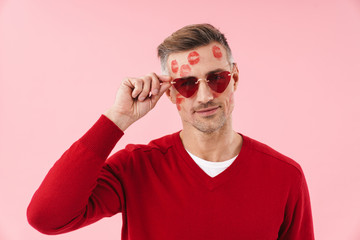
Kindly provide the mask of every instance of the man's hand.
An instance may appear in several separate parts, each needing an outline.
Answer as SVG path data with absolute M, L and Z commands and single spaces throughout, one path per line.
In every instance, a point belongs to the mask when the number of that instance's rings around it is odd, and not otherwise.
M 155 73 L 151 73 L 143 77 L 137 78 L 125 78 L 117 91 L 115 103 L 103 114 L 111 120 L 123 131 L 124 131 L 133 123 L 142 117 L 152 109 L 153 109 L 157 102 L 166 90 L 171 86 L 170 82 L 171 76 L 157 75 Z

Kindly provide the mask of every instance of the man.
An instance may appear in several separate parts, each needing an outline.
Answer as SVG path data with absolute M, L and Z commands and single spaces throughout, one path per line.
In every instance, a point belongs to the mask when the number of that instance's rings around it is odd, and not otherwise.
M 152 73 L 140 78 L 125 78 L 118 91 L 115 102 L 85 135 L 72 145 L 54 165 L 35 194 L 28 208 L 28 220 L 35 228 L 46 234 L 58 234 L 74 230 L 115 214 L 121 212 L 123 217 L 122 239 L 144 240 L 155 239 L 230 239 L 290 239 L 305 240 L 314 239 L 309 195 L 303 172 L 297 163 L 267 146 L 233 130 L 231 117 L 234 105 L 234 93 L 237 88 L 239 76 L 237 65 L 233 62 L 231 51 L 223 34 L 209 24 L 187 26 L 175 32 L 157 48 L 165 76 Z M 183 126 L 181 131 L 152 141 L 147 145 L 129 145 L 108 158 L 110 152 L 129 126 L 150 111 L 164 93 L 177 107 Z

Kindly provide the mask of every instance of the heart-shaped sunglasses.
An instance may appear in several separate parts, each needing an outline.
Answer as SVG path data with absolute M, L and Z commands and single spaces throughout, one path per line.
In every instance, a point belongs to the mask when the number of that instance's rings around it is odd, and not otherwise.
M 196 77 L 192 77 L 178 78 L 174 79 L 171 83 L 180 94 L 186 98 L 188 98 L 192 96 L 198 90 L 199 86 L 199 84 L 198 84 L 200 80 L 205 80 L 210 88 L 214 91 L 218 93 L 220 93 L 224 92 L 227 87 L 229 83 L 233 73 L 231 73 L 228 71 L 223 71 L 221 72 L 217 72 L 208 74 L 208 76 L 204 79 L 199 79 Z

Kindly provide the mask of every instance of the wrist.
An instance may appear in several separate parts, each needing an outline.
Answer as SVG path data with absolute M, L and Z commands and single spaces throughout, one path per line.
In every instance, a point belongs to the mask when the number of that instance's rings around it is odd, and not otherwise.
M 105 116 L 115 124 L 124 132 L 133 122 L 129 116 L 122 114 L 118 113 L 114 111 L 110 108 L 103 114 Z

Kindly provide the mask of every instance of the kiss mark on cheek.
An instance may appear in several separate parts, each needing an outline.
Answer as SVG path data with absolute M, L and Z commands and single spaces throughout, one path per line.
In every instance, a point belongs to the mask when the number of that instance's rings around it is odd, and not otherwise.
M 171 63 L 171 69 L 173 73 L 177 73 L 178 71 L 178 67 L 179 69 L 177 61 L 175 60 L 174 59 Z
M 213 46 L 212 50 L 214 57 L 220 59 L 222 58 L 222 54 L 221 49 L 217 46 Z
M 189 74 L 191 71 L 191 69 L 189 65 L 187 64 L 183 64 L 182 66 L 181 64 L 180 71 L 180 77 L 184 77 L 188 75 L 189 75 Z
M 214 98 L 216 98 L 220 96 L 221 94 L 222 93 L 218 93 L 214 91 L 213 90 L 213 94 Z
M 178 93 L 176 96 L 176 105 L 179 112 L 181 109 L 180 103 L 181 104 L 183 102 L 184 98 L 180 96 L 182 95 Z
M 188 56 L 188 62 L 191 64 L 189 65 L 194 65 L 198 63 L 200 60 L 200 55 L 195 51 L 191 52 L 190 52 Z

